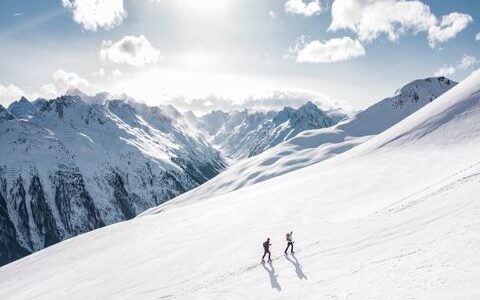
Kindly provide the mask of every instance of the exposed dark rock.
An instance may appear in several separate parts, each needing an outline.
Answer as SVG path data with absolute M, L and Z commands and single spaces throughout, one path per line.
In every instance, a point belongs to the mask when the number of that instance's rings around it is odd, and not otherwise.
M 30 204 L 31 206 L 32 216 L 35 224 L 39 232 L 43 239 L 43 247 L 47 247 L 61 241 L 61 236 L 57 227 L 53 214 L 52 210 L 49 206 L 47 202 L 43 188 L 38 175 L 36 175 L 32 178 L 29 190 L 29 194 L 32 200 Z

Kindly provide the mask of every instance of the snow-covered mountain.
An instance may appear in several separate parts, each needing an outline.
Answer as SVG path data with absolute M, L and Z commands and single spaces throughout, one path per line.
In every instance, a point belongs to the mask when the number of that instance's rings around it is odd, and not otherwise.
M 266 112 L 245 110 L 241 111 L 224 112 L 220 110 L 214 111 L 197 119 L 190 115 L 187 115 L 187 119 L 194 122 L 195 126 L 207 136 L 212 143 L 218 147 L 227 156 L 235 159 L 254 156 L 281 143 L 294 137 L 303 131 L 333 126 L 347 116 L 343 114 L 328 114 L 320 109 L 310 101 L 297 109 L 286 107 L 280 111 L 272 111 Z
M 185 112 L 185 118 L 195 127 L 205 134 L 208 137 L 216 136 L 215 135 L 222 127 L 226 123 L 230 116 L 230 114 L 235 114 L 239 112 L 225 112 L 221 110 L 215 110 L 200 117 L 197 117 L 193 112 L 189 111 Z
M 444 77 L 435 77 L 412 81 L 397 91 L 393 95 L 373 105 L 367 109 L 357 114 L 353 119 L 338 126 L 337 128 L 343 131 L 349 136 L 357 137 L 378 134 L 402 120 L 449 90 L 454 87 L 457 83 Z
M 191 198 L 197 201 L 233 191 L 246 186 L 252 185 L 321 161 L 327 159 L 344 152 L 368 140 L 409 116 L 458 84 L 444 77 L 438 77 L 412 81 L 398 90 L 391 96 L 380 101 L 354 116 L 332 127 L 315 130 L 307 130 L 288 140 L 256 156 L 238 162 L 216 177 L 195 189 L 176 198 L 173 202 L 181 202 Z
M 445 299 L 477 299 L 480 295 L 480 261 L 476 258 L 480 245 L 480 203 L 478 199 L 480 176 L 480 70 L 433 102 L 368 141 L 336 157 L 260 183 L 200 202 L 188 201 L 189 205 L 165 205 L 145 216 L 96 230 L 53 246 L 35 254 L 0 268 L 0 297 L 7 299 L 82 299 L 86 298 L 145 299 Z M 272 242 L 273 263 L 260 264 L 262 243 L 269 236 Z M 294 230 L 296 255 L 283 256 L 286 230 Z
M 139 213 L 189 190 L 217 175 L 225 166 L 222 156 L 199 134 L 186 127 L 171 116 L 175 111 L 122 100 L 109 100 L 101 104 L 88 104 L 78 96 L 64 96 L 50 101 L 40 100 L 35 103 L 38 111 L 33 110 L 31 103 L 24 99 L 12 104 L 11 109 L 17 116 L 30 115 L 26 117 L 15 118 L 4 109 L 0 108 L 0 173 L 0 265 L 25 255 L 70 237 L 110 224 L 135 217 Z

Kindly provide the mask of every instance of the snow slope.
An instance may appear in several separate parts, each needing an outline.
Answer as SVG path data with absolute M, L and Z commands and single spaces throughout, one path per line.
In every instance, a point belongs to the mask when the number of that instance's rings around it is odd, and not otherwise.
M 167 206 L 153 214 L 97 230 L 63 242 L 0 268 L 0 299 L 300 299 L 478 299 L 480 295 L 480 262 L 477 258 L 480 247 L 480 203 L 478 199 L 480 178 L 480 71 L 475 73 L 432 103 L 383 133 L 344 154 L 294 172 L 217 197 L 183 206 Z M 261 244 L 267 236 L 272 237 L 273 264 L 260 264 Z M 296 256 L 282 256 L 285 231 L 294 230 Z
M 393 95 L 382 100 L 354 116 L 332 127 L 313 130 L 303 131 L 296 136 L 256 156 L 237 162 L 220 174 L 199 187 L 177 197 L 170 204 L 175 205 L 189 200 L 196 201 L 236 190 L 250 185 L 255 184 L 327 159 L 344 152 L 368 140 L 399 122 L 426 105 L 456 85 L 457 83 L 443 77 L 438 77 L 412 81 L 397 91 Z

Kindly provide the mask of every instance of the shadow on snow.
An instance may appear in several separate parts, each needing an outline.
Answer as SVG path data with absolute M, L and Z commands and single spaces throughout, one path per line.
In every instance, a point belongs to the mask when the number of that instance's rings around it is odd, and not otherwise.
M 266 270 L 269 275 L 271 283 L 271 287 L 274 289 L 277 289 L 279 292 L 282 289 L 277 279 L 278 275 L 276 273 L 275 275 L 275 270 L 271 262 L 268 262 L 268 266 L 269 264 L 270 268 L 267 267 L 265 263 L 262 263 L 263 268 Z
M 303 279 L 307 280 L 308 279 L 307 277 L 304 273 L 302 269 L 302 266 L 297 259 L 294 254 L 291 254 L 292 258 L 293 256 L 293 260 L 287 255 L 285 256 L 287 260 L 293 264 L 295 268 L 295 271 L 299 279 Z

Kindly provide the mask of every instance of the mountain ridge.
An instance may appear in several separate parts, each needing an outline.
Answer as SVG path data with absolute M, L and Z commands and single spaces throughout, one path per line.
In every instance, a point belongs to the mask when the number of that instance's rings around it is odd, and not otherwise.
M 217 110 L 198 118 L 188 115 L 188 118 L 194 125 L 198 129 L 208 137 L 211 143 L 218 147 L 226 156 L 235 159 L 241 159 L 257 155 L 262 152 L 273 147 L 282 142 L 292 138 L 304 130 L 323 128 L 333 126 L 346 116 L 339 113 L 329 115 L 329 113 L 323 111 L 311 101 L 306 101 L 306 103 L 298 108 L 285 107 L 279 111 L 253 111 L 246 109 L 241 111 L 235 110 L 228 112 Z
M 475 299 L 480 292 L 477 282 L 480 278 L 479 262 L 475 255 L 480 247 L 478 239 L 480 205 L 477 200 L 479 175 L 478 152 L 480 148 L 480 71 L 434 101 L 368 141 L 341 155 L 255 185 L 187 205 L 168 208 L 165 204 L 153 213 L 134 220 L 106 227 L 60 243 L 36 254 L 0 268 L 0 297 L 23 299 L 52 299 L 92 297 L 125 299 L 140 297 L 144 299 L 173 298 L 192 299 L 227 298 L 297 299 L 340 298 L 366 299 L 379 297 L 389 299 L 462 297 Z M 296 255 L 283 255 L 285 233 L 294 230 Z M 262 244 L 267 237 L 271 237 L 273 262 L 261 264 Z
M 134 107 L 122 100 L 107 101 L 104 105 L 86 103 L 78 96 L 63 96 L 43 103 L 40 109 L 28 118 L 14 118 L 0 124 L 0 148 L 2 155 L 0 159 L 0 192 L 6 220 L 0 224 L 0 240 L 6 240 L 0 260 L 3 265 L 13 257 L 36 251 L 64 239 L 110 224 L 132 218 L 149 207 L 155 206 L 206 181 L 220 172 L 226 166 L 222 156 L 199 136 L 178 124 L 160 109 L 143 106 Z M 14 243 L 11 232 L 16 232 Z M 18 244 L 25 250 L 18 251 Z

